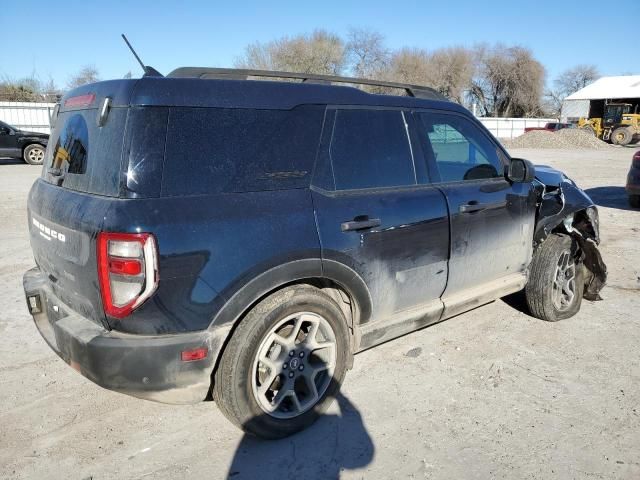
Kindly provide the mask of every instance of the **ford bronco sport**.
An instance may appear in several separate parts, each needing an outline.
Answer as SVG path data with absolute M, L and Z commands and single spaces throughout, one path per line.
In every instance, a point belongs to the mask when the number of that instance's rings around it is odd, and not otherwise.
M 213 399 L 231 421 L 251 434 L 269 438 L 288 436 L 314 422 L 334 397 L 356 353 L 523 289 L 532 315 L 552 322 L 572 316 L 580 309 L 582 298 L 597 299 L 607 274 L 598 251 L 598 213 L 591 199 L 561 172 L 512 157 L 467 110 L 427 88 L 378 82 L 381 87 L 404 90 L 408 95 L 382 95 L 328 83 L 377 83 L 363 80 L 267 72 L 182 68 L 167 75 L 94 83 L 71 91 L 62 99 L 40 177 L 31 188 L 27 207 L 31 244 L 37 266 L 23 275 L 27 303 L 39 332 L 60 357 L 86 377 L 105 388 L 146 399 L 179 404 Z M 245 77 L 292 77 L 303 82 L 251 80 Z

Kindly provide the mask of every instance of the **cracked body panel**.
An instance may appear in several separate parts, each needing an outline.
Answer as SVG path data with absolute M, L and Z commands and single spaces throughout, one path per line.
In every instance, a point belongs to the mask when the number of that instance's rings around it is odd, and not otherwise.
M 546 166 L 536 166 L 536 174 L 535 187 L 538 195 L 538 199 L 534 237 L 534 248 L 538 247 L 552 232 L 560 232 L 568 234 L 578 242 L 580 259 L 584 269 L 585 287 L 583 297 L 588 300 L 601 300 L 600 292 L 606 283 L 607 275 L 607 269 L 598 248 L 600 242 L 599 229 L 599 218 L 597 209 L 590 197 L 562 172 Z

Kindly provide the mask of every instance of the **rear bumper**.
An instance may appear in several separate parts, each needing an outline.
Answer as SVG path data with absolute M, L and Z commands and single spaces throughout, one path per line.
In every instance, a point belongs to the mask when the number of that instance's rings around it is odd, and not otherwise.
M 176 404 L 196 403 L 205 399 L 209 390 L 215 360 L 222 346 L 223 336 L 207 331 L 153 336 L 126 334 L 107 330 L 88 319 L 68 310 L 53 294 L 39 269 L 35 268 L 24 273 L 23 282 L 26 297 L 38 296 L 41 313 L 32 313 L 36 327 L 52 349 L 73 368 L 92 381 L 107 389 L 158 402 Z M 208 349 L 208 356 L 201 360 L 186 362 L 181 360 L 181 351 L 204 347 Z

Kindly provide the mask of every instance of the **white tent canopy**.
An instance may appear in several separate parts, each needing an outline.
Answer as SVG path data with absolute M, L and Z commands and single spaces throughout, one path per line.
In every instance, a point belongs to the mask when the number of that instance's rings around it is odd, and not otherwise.
M 640 75 L 629 75 L 627 76 L 619 76 L 603 77 L 569 96 L 564 100 L 592 100 L 615 99 L 640 98 Z

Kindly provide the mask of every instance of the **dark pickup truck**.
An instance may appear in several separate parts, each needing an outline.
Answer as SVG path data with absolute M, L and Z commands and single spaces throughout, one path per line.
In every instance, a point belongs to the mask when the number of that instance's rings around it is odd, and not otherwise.
M 567 128 L 574 128 L 574 125 L 567 123 L 551 122 L 547 122 L 544 127 L 528 127 L 524 129 L 525 133 L 532 131 L 541 130 L 552 132 Z
M 49 135 L 44 133 L 24 131 L 0 121 L 0 157 L 21 158 L 26 162 L 33 165 L 42 165 L 45 155 L 45 150 L 49 139 Z

